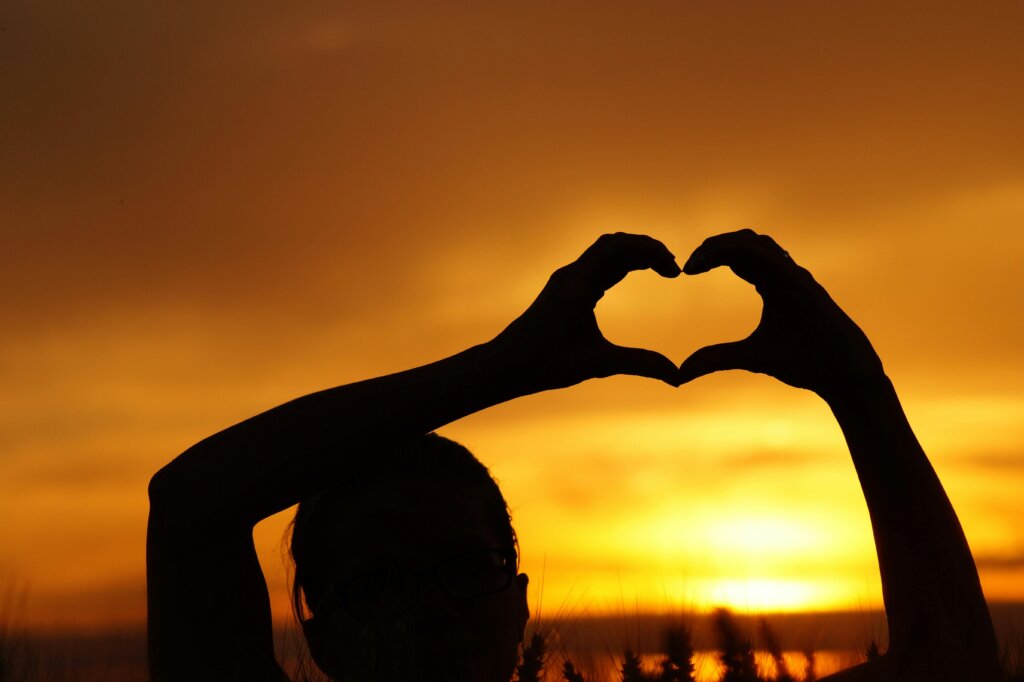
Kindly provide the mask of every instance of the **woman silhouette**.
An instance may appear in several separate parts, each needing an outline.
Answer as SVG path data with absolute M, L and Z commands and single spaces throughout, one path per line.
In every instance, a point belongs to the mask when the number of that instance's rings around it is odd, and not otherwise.
M 175 459 L 151 479 L 147 551 L 151 680 L 287 680 L 274 657 L 269 599 L 251 536 L 259 520 L 300 502 L 291 542 L 296 569 L 295 602 L 317 664 L 335 680 L 509 682 L 527 619 L 526 576 L 517 572 L 517 547 L 504 500 L 485 468 L 462 447 L 428 433 L 454 420 L 516 397 L 618 374 L 651 377 L 673 386 L 721 369 L 742 369 L 766 373 L 822 396 L 833 409 L 846 436 L 868 504 L 877 545 L 890 632 L 890 650 L 877 661 L 838 674 L 834 679 L 907 680 L 993 680 L 998 676 L 994 636 L 970 552 L 952 507 L 903 415 L 898 401 L 868 340 L 812 278 L 767 237 L 744 231 L 708 239 L 685 264 L 688 275 L 725 265 L 756 286 L 766 302 L 760 326 L 746 341 L 701 349 L 679 368 L 656 351 L 616 346 L 602 337 L 593 313 L 598 299 L 630 271 L 650 268 L 666 278 L 681 274 L 673 256 L 660 242 L 641 235 L 604 235 L 574 262 L 556 271 L 533 304 L 495 339 L 429 365 L 312 394 L 277 407 L 205 439 Z

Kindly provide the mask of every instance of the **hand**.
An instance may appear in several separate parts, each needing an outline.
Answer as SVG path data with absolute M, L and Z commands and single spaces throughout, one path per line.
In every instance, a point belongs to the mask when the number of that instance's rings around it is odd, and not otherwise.
M 884 377 L 881 362 L 864 333 L 839 307 L 807 270 L 799 266 L 772 238 L 748 229 L 709 238 L 695 250 L 682 269 L 687 275 L 696 275 L 726 264 L 741 278 L 753 284 L 765 303 L 758 327 L 744 340 L 705 347 L 692 354 L 680 367 L 680 384 L 716 371 L 738 369 L 770 375 L 792 386 L 812 390 L 827 399 L 857 383 Z
M 619 282 L 631 271 L 651 268 L 663 277 L 674 278 L 681 272 L 673 256 L 661 242 L 643 235 L 618 233 L 602 236 L 575 261 L 557 270 L 531 306 L 490 344 L 512 358 L 518 375 L 514 380 L 526 383 L 522 390 L 526 393 L 569 386 L 591 378 L 628 374 L 659 379 L 673 386 L 678 386 L 678 368 L 665 356 L 650 350 L 617 346 L 604 338 L 597 324 L 594 309 L 604 292 Z

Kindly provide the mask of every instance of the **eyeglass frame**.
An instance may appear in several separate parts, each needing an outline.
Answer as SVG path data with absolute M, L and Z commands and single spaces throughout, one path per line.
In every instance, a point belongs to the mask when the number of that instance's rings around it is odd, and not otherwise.
M 515 548 L 476 548 L 462 551 L 445 557 L 425 568 L 416 568 L 404 566 L 398 563 L 382 563 L 376 571 L 393 571 L 397 573 L 414 577 L 417 592 L 424 579 L 430 579 L 438 589 L 449 598 L 458 601 L 476 599 L 505 591 L 513 583 L 518 571 L 518 554 Z M 499 554 L 506 563 L 499 570 L 506 575 L 502 586 L 483 592 L 470 595 L 454 595 L 447 588 L 437 572 L 438 567 L 456 558 L 477 553 Z M 345 602 L 338 588 L 359 575 L 374 574 L 374 568 L 357 572 L 350 576 L 330 584 L 323 595 L 311 610 L 312 615 L 305 622 L 311 622 L 333 609 L 325 610 L 325 606 L 331 606 L 331 602 L 335 602 L 334 606 L 340 606 L 352 617 L 361 618 Z M 410 608 L 408 603 L 401 608 L 391 612 L 391 616 Z

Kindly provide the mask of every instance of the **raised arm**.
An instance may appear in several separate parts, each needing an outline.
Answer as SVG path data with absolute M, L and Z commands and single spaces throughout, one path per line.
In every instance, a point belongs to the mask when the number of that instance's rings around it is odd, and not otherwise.
M 792 386 L 814 391 L 829 404 L 846 438 L 869 511 L 879 563 L 889 634 L 889 650 L 878 660 L 831 676 L 829 680 L 981 681 L 1000 680 L 997 645 L 971 552 L 952 506 L 906 418 L 895 391 L 867 337 L 805 269 L 796 264 L 770 237 L 747 230 L 709 238 L 692 254 L 683 271 L 694 275 L 724 265 L 756 287 L 764 302 L 760 324 L 746 340 L 701 348 L 681 366 L 681 383 L 720 370 L 739 369 L 771 375 Z
M 640 235 L 615 234 L 602 237 L 577 260 L 555 272 L 534 303 L 496 339 L 433 364 L 305 396 L 249 419 L 199 442 L 158 472 L 151 480 L 147 556 L 151 680 L 286 680 L 274 657 L 268 593 L 253 544 L 252 528 L 258 521 L 324 489 L 353 471 L 364 457 L 378 456 L 405 438 L 427 433 L 459 418 L 511 398 L 619 373 L 653 377 L 677 386 L 678 370 L 670 360 L 652 351 L 615 346 L 602 337 L 592 310 L 603 294 L 630 271 L 649 268 L 668 278 L 680 274 L 672 254 L 659 242 Z

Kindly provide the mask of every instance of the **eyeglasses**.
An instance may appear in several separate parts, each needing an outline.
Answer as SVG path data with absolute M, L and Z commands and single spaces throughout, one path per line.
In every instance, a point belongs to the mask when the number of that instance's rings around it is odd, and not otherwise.
M 425 578 L 431 579 L 443 593 L 453 600 L 472 599 L 503 591 L 510 585 L 517 572 L 514 551 L 505 549 L 483 549 L 463 552 L 445 558 L 429 568 L 414 569 L 391 563 L 382 563 L 363 569 L 343 580 L 332 584 L 312 611 L 315 618 L 333 609 L 341 609 L 351 616 L 361 620 L 369 620 L 376 617 L 395 615 L 410 608 L 417 602 L 422 583 Z

